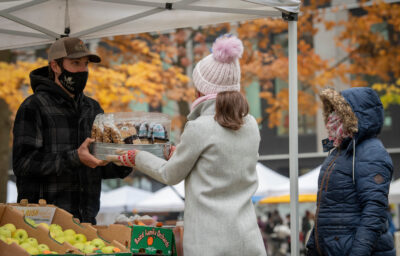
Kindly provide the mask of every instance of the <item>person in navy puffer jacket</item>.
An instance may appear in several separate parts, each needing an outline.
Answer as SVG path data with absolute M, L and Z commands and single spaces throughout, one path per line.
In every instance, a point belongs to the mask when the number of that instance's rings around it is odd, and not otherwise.
M 339 256 L 350 255 L 354 256 L 373 255 L 395 255 L 393 239 L 389 232 L 387 215 L 386 210 L 388 206 L 388 195 L 393 169 L 391 158 L 380 141 L 377 137 L 383 125 L 383 107 L 378 95 L 371 88 L 361 87 L 344 90 L 340 93 L 332 89 L 325 89 L 319 94 L 323 104 L 324 118 L 329 137 L 323 141 L 324 150 L 330 152 L 321 167 L 318 182 L 317 207 L 315 217 L 315 224 L 307 244 L 307 255 L 335 255 Z

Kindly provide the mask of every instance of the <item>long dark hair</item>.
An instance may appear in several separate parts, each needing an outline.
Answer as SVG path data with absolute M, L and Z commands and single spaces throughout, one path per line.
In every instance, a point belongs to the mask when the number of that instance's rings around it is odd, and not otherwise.
M 216 104 L 216 113 L 214 119 L 222 126 L 234 130 L 238 130 L 244 124 L 243 118 L 247 115 L 249 111 L 249 107 L 248 103 L 246 99 L 240 92 L 236 91 L 228 91 L 224 92 L 217 93 Z

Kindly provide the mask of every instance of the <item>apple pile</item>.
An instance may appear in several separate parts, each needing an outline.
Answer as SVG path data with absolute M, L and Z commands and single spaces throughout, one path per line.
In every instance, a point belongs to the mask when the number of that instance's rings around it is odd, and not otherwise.
M 20 247 L 24 248 L 28 253 L 32 255 L 43 254 L 57 254 L 59 253 L 50 250 L 47 244 L 38 244 L 37 238 L 29 237 L 25 229 L 17 229 L 14 224 L 8 223 L 0 227 L 0 239 L 9 244 L 13 243 L 13 242 L 17 243 Z
M 91 240 L 93 241 L 87 241 L 85 234 L 76 233 L 73 229 L 69 229 L 63 230 L 61 226 L 57 224 L 50 224 L 42 223 L 38 224 L 33 220 L 29 218 L 25 218 L 27 222 L 34 226 L 42 225 L 49 229 L 50 235 L 53 239 L 60 243 L 68 242 L 69 243 L 79 250 L 84 253 L 113 253 L 120 252 L 120 249 L 113 246 L 106 246 L 102 239 L 98 238 Z

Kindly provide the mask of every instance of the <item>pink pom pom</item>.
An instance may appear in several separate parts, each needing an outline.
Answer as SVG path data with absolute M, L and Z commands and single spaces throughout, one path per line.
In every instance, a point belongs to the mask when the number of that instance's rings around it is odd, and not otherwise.
M 214 43 L 212 47 L 212 53 L 215 60 L 223 63 L 227 63 L 231 62 L 236 59 L 241 57 L 243 52 L 243 45 L 241 41 L 241 40 L 234 36 L 225 36 L 218 38 Z

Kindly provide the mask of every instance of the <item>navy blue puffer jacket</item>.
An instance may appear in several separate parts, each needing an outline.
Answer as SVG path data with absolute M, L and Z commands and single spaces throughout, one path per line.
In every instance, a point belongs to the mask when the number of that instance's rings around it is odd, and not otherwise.
M 322 165 L 318 181 L 317 209 L 315 216 L 315 225 L 307 245 L 309 255 L 333 255 L 337 256 L 352 255 L 356 256 L 371 255 L 395 255 L 393 239 L 388 230 L 387 212 L 388 204 L 388 194 L 393 170 L 391 158 L 380 141 L 377 137 L 383 124 L 383 107 L 377 94 L 370 88 L 363 87 L 345 90 L 323 101 L 324 105 L 328 103 L 333 111 L 341 111 L 337 99 L 343 98 L 355 115 L 358 123 L 358 131 L 353 134 L 353 138 L 343 141 L 340 147 L 333 149 Z M 331 142 L 324 145 L 332 150 Z M 324 113 L 330 107 L 324 106 Z M 350 116 L 342 113 L 342 116 Z

